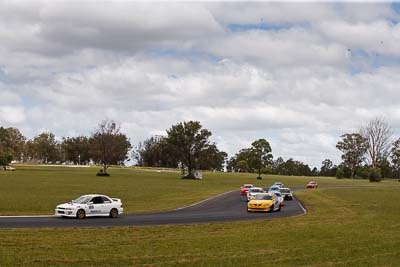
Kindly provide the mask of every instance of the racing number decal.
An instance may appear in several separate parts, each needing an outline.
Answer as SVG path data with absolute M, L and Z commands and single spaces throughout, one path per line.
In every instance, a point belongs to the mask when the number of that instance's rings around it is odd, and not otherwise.
M 90 211 L 90 213 L 101 213 L 101 210 L 95 210 L 93 205 L 92 205 L 88 206 L 88 207 Z

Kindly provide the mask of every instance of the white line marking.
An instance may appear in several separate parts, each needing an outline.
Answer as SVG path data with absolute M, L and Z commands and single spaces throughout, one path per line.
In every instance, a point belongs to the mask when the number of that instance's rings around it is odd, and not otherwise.
M 294 198 L 296 199 L 297 203 L 302 210 L 303 210 L 304 214 L 308 212 L 307 211 L 301 203 L 295 196 Z

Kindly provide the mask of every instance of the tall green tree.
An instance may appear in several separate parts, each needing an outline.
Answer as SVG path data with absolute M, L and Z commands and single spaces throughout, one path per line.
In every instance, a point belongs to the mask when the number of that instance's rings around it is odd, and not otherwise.
M 54 162 L 60 160 L 60 154 L 59 145 L 56 139 L 55 140 L 55 135 L 51 132 L 43 132 L 32 139 L 28 144 L 30 148 L 31 157 L 38 160 L 43 163 Z
M 283 158 L 282 157 L 278 157 L 277 159 L 272 162 L 272 171 L 274 174 L 278 174 L 278 175 L 282 174 L 281 171 L 282 168 L 281 167 L 285 162 Z
M 116 125 L 115 121 L 106 120 L 99 124 L 98 128 L 93 134 L 90 139 L 90 143 L 91 151 L 90 149 L 91 158 L 97 163 L 102 165 L 102 172 L 107 175 L 107 170 L 110 165 L 120 165 L 124 163 L 124 161 L 128 159 L 128 153 L 131 148 L 131 143 L 127 136 L 120 131 L 120 127 Z
M 322 176 L 330 176 L 332 177 L 336 175 L 337 170 L 337 166 L 333 165 L 333 162 L 329 159 L 325 159 L 322 163 L 321 169 L 319 174 Z
M 194 172 L 198 166 L 198 162 L 203 151 L 209 148 L 211 144 L 209 139 L 212 134 L 209 130 L 203 129 L 201 124 L 197 121 L 189 121 L 187 122 L 179 123 L 173 126 L 167 130 L 167 141 L 170 146 L 174 151 L 177 157 L 183 165 L 188 171 L 187 177 L 194 177 Z
M 76 137 L 69 137 L 63 138 L 63 140 L 61 144 L 61 148 L 63 153 L 64 159 L 72 162 L 76 164 L 78 163 L 83 164 L 87 164 L 90 160 L 90 147 L 89 138 L 85 136 L 78 136 Z
M 141 141 L 133 152 L 133 156 L 139 166 L 158 167 L 177 168 L 179 161 L 176 156 L 172 147 L 170 147 L 165 136 L 153 136 L 148 138 L 142 142 Z
M 391 151 L 391 161 L 397 177 L 400 177 L 400 138 L 399 138 L 392 144 Z
M 342 140 L 338 142 L 336 146 L 343 154 L 341 157 L 345 166 L 349 167 L 351 170 L 351 176 L 353 179 L 356 170 L 365 159 L 365 155 L 367 151 L 369 146 L 368 144 L 368 140 L 358 133 L 352 133 L 350 134 L 345 134 L 341 136 Z
M 239 160 L 238 162 L 237 160 L 236 167 L 236 171 L 243 172 L 249 172 L 249 165 L 247 161 L 245 160 Z
M 10 127 L 8 128 L 0 127 L 0 165 L 6 165 L 13 160 L 19 160 L 23 154 L 24 147 L 26 138 L 23 136 L 17 128 Z
M 201 151 L 197 167 L 198 168 L 202 170 L 212 170 L 219 171 L 223 170 L 224 166 L 224 164 L 228 155 L 224 152 L 219 150 L 215 144 L 211 144 L 211 145 Z
M 255 160 L 255 155 L 251 149 L 252 148 L 243 148 L 245 149 L 241 149 L 236 155 L 237 168 L 240 172 L 244 172 L 245 169 L 246 171 L 247 172 L 254 173 L 255 169 L 256 169 L 256 165 L 254 164 Z
M 258 170 L 258 175 L 260 178 L 261 174 L 261 170 L 267 166 L 271 161 L 273 157 L 271 153 L 271 147 L 268 141 L 264 139 L 258 139 L 252 143 L 251 151 L 253 155 L 253 162 L 256 167 Z

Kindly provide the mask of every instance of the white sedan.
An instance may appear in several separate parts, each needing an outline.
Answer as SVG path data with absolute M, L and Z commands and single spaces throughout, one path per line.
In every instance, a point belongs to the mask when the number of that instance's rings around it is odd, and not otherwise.
M 121 200 L 116 198 L 111 198 L 104 195 L 91 194 L 89 195 L 84 195 L 70 202 L 58 205 L 55 210 L 55 216 L 66 217 L 75 217 L 81 219 L 92 216 L 108 216 L 112 218 L 118 217 L 118 215 L 123 213 L 123 209 Z
M 272 194 L 274 195 L 280 204 L 280 206 L 284 206 L 284 197 L 281 193 L 274 191 Z
M 265 193 L 264 189 L 260 187 L 251 187 L 253 188 L 249 188 L 247 194 L 247 201 L 249 201 L 255 197 L 257 195 L 263 193 Z

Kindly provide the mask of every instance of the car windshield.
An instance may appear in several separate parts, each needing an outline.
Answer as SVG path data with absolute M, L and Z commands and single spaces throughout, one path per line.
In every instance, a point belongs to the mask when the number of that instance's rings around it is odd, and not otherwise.
M 276 196 L 281 197 L 281 194 L 279 193 L 275 193 Z
M 264 191 L 260 189 L 251 189 L 251 192 L 255 193 L 262 192 Z
M 82 204 L 84 204 L 88 202 L 90 198 L 91 197 L 86 196 L 82 196 L 74 200 L 72 200 L 73 203 Z
M 268 195 L 258 195 L 253 199 L 258 200 L 272 200 L 272 196 Z
M 316 184 L 316 182 L 311 182 L 308 184 Z
M 251 188 L 253 186 L 249 185 L 245 185 L 244 188 Z
M 270 190 L 273 191 L 278 191 L 281 189 L 278 187 L 271 187 Z
M 280 192 L 283 193 L 290 193 L 290 190 L 286 189 L 280 189 Z

